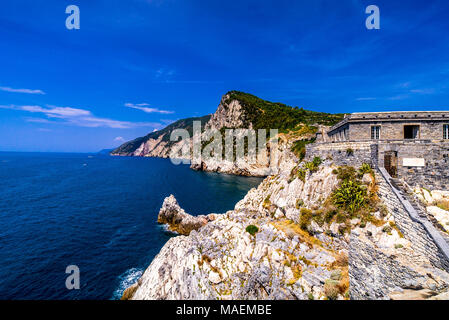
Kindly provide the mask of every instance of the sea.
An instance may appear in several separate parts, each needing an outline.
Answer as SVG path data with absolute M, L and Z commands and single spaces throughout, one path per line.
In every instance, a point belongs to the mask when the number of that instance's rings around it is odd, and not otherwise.
M 101 300 L 120 299 L 124 290 L 138 279 L 167 241 L 176 235 L 157 223 L 157 215 L 165 197 L 173 194 L 186 212 L 194 215 L 225 212 L 233 209 L 235 205 L 252 188 L 261 183 L 261 178 L 192 171 L 188 165 L 173 165 L 169 159 L 128 157 L 112 157 L 104 154 L 20 153 L 0 152 L 0 299 L 7 300 Z M 67 289 L 66 280 L 74 274 L 66 272 L 68 266 L 76 266 L 79 271 L 79 289 Z

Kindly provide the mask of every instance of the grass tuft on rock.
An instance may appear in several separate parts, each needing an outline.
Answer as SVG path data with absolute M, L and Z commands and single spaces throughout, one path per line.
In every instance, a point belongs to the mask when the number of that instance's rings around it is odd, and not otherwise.
M 250 225 L 246 227 L 246 232 L 250 233 L 252 236 L 256 236 L 255 235 L 259 230 L 260 229 L 256 226 L 254 225 Z

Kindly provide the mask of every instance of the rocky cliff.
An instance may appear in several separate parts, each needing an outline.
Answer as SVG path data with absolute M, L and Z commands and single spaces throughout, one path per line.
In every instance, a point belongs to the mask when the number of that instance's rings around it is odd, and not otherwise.
M 181 141 L 178 142 L 170 140 L 170 136 L 173 131 L 177 129 L 186 129 L 191 137 L 193 134 L 193 122 L 198 121 L 205 125 L 210 120 L 211 116 L 207 115 L 208 116 L 184 119 L 177 121 L 161 130 L 153 132 L 144 137 L 141 137 L 125 143 L 118 148 L 112 151 L 110 155 L 117 156 L 126 156 L 149 157 L 156 157 L 167 158 L 171 155 L 171 150 L 180 148 Z
M 186 157 L 180 155 L 183 147 L 189 150 L 188 160 L 192 160 L 193 148 L 193 121 L 201 121 L 202 127 L 201 133 L 202 151 L 211 139 L 206 132 L 218 131 L 224 136 L 224 129 L 254 129 L 258 135 L 258 128 L 267 130 L 276 129 L 280 131 L 281 135 L 286 132 L 299 132 L 304 124 L 330 125 L 339 121 L 343 115 L 338 115 L 309 111 L 263 100 L 252 95 L 236 91 L 231 91 L 223 96 L 215 113 L 210 116 L 180 120 L 164 129 L 126 143 L 113 151 L 111 155 L 122 156 L 162 157 Z M 231 161 L 219 158 L 203 159 L 198 162 L 192 162 L 192 169 L 248 176 L 267 176 L 273 173 L 270 167 L 269 156 L 273 156 L 274 151 L 270 155 L 270 150 L 274 150 L 276 146 L 268 141 L 267 146 L 267 156 L 261 151 L 257 156 L 257 161 L 248 161 L 248 154 L 243 158 Z M 170 133 L 176 129 L 187 129 L 190 138 L 178 142 L 170 141 Z M 302 133 L 290 135 L 288 148 L 295 141 L 303 138 Z M 280 136 L 271 136 L 271 138 L 280 138 Z M 310 137 L 310 132 L 305 135 Z
M 200 228 L 192 230 L 188 236 L 180 236 L 170 239 L 153 261 L 136 284 L 125 292 L 124 298 L 141 299 L 366 299 L 392 299 L 444 297 L 449 284 L 449 274 L 433 266 L 428 259 L 414 250 L 414 244 L 404 238 L 395 225 L 394 216 L 376 199 L 377 182 L 375 176 L 369 173 L 359 174 L 360 188 L 352 191 L 368 190 L 370 198 L 369 210 L 348 211 L 334 207 L 336 194 L 349 184 L 352 188 L 353 171 L 333 165 L 331 160 L 304 163 L 299 165 L 285 157 L 279 172 L 265 179 L 258 188 L 254 188 L 236 205 L 234 210 L 218 215 L 208 222 L 202 220 Z M 167 203 L 174 203 L 174 197 L 166 198 L 162 211 L 166 211 Z

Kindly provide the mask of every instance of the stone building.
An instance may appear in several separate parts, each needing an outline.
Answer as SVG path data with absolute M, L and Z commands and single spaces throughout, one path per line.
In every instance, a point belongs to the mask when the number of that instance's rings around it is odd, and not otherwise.
M 385 167 L 391 176 L 401 178 L 411 185 L 416 185 L 443 190 L 448 190 L 449 184 L 449 111 L 423 111 L 419 112 L 389 112 L 355 113 L 345 116 L 344 120 L 332 127 L 328 130 L 317 134 L 317 142 L 307 148 L 314 150 L 310 152 L 326 157 L 328 155 L 340 163 L 356 166 L 364 162 L 370 163 L 374 166 Z

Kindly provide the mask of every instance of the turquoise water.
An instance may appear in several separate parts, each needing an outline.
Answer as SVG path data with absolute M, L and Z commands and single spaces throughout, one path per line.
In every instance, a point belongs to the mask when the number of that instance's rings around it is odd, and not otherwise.
M 120 297 L 123 290 L 138 278 L 169 238 L 173 236 L 156 223 L 158 212 L 165 197 L 173 193 L 187 213 L 196 214 L 221 213 L 231 209 L 246 194 L 249 189 L 258 185 L 262 179 L 192 171 L 185 165 L 175 166 L 167 159 L 115 157 L 91 154 L 0 153 L 0 299 L 115 299 Z M 77 265 L 80 270 L 81 290 L 68 290 L 65 286 L 66 277 L 65 270 L 68 265 Z

